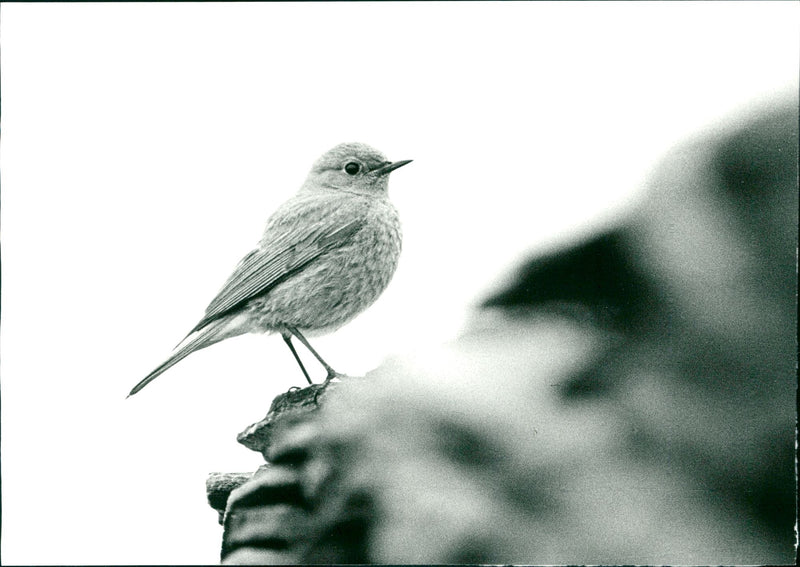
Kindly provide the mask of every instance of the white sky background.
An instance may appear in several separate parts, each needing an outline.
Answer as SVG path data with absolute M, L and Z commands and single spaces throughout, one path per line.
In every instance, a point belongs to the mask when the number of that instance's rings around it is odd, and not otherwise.
M 447 339 L 457 331 L 467 306 L 476 301 L 525 251 L 551 245 L 613 220 L 651 167 L 672 144 L 754 98 L 797 88 L 799 3 L 553 3 L 506 3 L 2 4 L 2 46 L 2 555 L 5 564 L 216 563 L 222 532 L 205 500 L 204 480 L 210 471 L 254 471 L 262 459 L 234 441 L 237 433 L 264 415 L 273 396 L 305 381 L 279 336 L 249 336 L 231 340 L 194 354 L 128 401 L 127 391 L 163 359 L 198 319 L 240 258 L 256 244 L 268 215 L 298 188 L 315 158 L 338 142 L 362 140 L 394 159 L 414 159 L 414 163 L 392 174 L 390 193 L 404 220 L 404 252 L 394 281 L 372 309 L 335 334 L 312 342 L 336 369 L 353 374 L 367 372 L 389 353 Z M 324 373 L 309 356 L 309 368 L 321 379 Z

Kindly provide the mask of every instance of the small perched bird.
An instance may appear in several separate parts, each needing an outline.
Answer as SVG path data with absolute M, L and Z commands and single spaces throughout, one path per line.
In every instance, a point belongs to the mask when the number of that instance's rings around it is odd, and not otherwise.
M 388 174 L 412 160 L 390 162 L 378 151 L 360 142 L 337 145 L 318 159 L 298 192 L 278 208 L 268 220 L 263 236 L 257 247 L 244 257 L 220 291 L 207 307 L 205 315 L 176 347 L 172 355 L 132 389 L 129 397 L 193 352 L 228 338 L 247 333 L 280 332 L 308 382 L 312 382 L 292 343 L 295 336 L 325 368 L 328 380 L 338 375 L 309 344 L 303 333 L 321 334 L 332 331 L 350 321 L 374 302 L 387 286 L 396 269 L 401 249 L 401 234 L 398 214 L 388 197 Z

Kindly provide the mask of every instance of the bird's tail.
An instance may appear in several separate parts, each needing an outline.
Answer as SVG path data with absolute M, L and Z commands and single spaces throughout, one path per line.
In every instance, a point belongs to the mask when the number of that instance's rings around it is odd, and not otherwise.
M 240 334 L 245 331 L 237 329 L 230 319 L 223 318 L 212 322 L 196 332 L 189 335 L 177 346 L 175 352 L 164 362 L 152 371 L 131 390 L 127 397 L 135 394 L 160 375 L 195 351 L 202 349 L 226 338 Z

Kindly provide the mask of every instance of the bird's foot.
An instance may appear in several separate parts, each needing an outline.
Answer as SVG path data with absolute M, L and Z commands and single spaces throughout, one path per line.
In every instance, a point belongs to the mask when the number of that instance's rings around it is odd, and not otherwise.
M 340 379 L 347 376 L 337 372 L 332 369 L 328 369 L 328 374 L 323 384 L 327 384 L 333 381 L 341 381 Z

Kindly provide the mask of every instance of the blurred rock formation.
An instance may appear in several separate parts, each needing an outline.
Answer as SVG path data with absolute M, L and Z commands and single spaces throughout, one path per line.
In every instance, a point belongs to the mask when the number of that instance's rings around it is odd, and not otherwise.
M 644 204 L 615 229 L 548 256 L 525 260 L 508 286 L 485 299 L 462 336 L 452 343 L 391 359 L 364 379 L 350 379 L 321 390 L 314 387 L 280 396 L 267 419 L 240 436 L 240 442 L 263 454 L 268 463 L 227 498 L 222 557 L 224 564 L 287 563 L 748 564 L 793 564 L 796 536 L 795 424 L 797 341 L 798 104 L 796 99 L 732 118 L 672 151 L 652 176 Z

